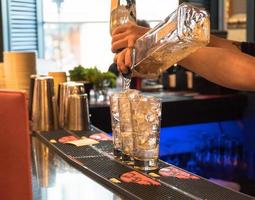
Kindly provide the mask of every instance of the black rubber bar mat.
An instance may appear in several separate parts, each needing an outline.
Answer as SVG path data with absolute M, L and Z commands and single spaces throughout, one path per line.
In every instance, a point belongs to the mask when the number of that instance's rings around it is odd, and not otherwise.
M 182 200 L 194 199 L 213 200 L 246 200 L 255 199 L 255 198 L 214 184 L 203 178 L 188 172 L 162 161 L 159 161 L 159 169 L 164 168 L 162 171 L 164 175 L 164 170 L 171 171 L 171 175 L 155 177 L 160 174 L 158 169 L 148 174 L 146 172 L 134 170 L 132 166 L 126 165 L 113 158 L 113 149 L 111 141 L 102 141 L 98 144 L 79 147 L 73 145 L 57 142 L 59 138 L 72 135 L 80 137 L 84 136 L 89 137 L 89 136 L 102 131 L 92 126 L 91 131 L 73 132 L 62 130 L 47 132 L 39 132 L 35 133 L 41 140 L 60 155 L 60 156 L 73 165 L 85 174 L 91 177 L 96 181 L 106 186 L 126 199 L 132 199 L 159 200 L 163 199 Z M 152 180 L 152 184 L 147 185 L 130 182 L 125 182 L 120 179 L 123 173 L 134 172 L 146 176 L 145 178 Z M 118 181 L 112 181 L 113 178 Z M 154 180 L 157 184 L 153 184 Z

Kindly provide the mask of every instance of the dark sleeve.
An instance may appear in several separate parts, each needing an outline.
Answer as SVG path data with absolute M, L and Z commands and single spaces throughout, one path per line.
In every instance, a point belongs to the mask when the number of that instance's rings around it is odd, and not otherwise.
M 246 42 L 242 42 L 241 45 L 241 51 L 244 53 L 251 55 L 251 56 L 255 56 L 255 43 Z
M 116 63 L 112 63 L 109 68 L 108 71 L 114 73 L 117 77 L 119 74 L 119 70 L 118 72 L 117 64 Z

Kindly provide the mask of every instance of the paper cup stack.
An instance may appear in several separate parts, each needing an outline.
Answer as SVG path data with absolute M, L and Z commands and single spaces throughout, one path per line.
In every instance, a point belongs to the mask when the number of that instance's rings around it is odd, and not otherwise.
M 5 82 L 6 88 L 11 89 L 20 89 L 25 90 L 28 94 L 29 92 L 30 80 L 30 75 L 35 74 L 36 74 L 36 53 L 34 52 L 4 52 L 4 66 Z

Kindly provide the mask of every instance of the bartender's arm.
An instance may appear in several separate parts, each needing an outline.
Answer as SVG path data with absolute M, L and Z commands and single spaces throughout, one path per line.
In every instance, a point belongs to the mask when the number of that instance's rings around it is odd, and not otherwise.
M 223 86 L 235 89 L 242 90 L 246 90 L 255 91 L 255 57 L 245 54 L 241 52 L 241 43 L 236 42 L 216 37 L 212 35 L 208 47 L 201 48 L 194 53 L 179 62 L 179 64 L 188 69 L 198 74 L 211 81 Z M 134 46 L 135 41 L 141 36 L 149 30 L 132 24 L 129 24 L 117 27 L 113 32 L 112 45 L 112 51 L 116 53 L 117 49 L 126 48 L 121 52 L 117 54 L 114 59 L 118 66 L 119 70 L 123 73 L 127 72 L 129 67 L 131 66 L 131 50 Z
M 179 64 L 188 69 L 196 73 L 209 80 L 218 84 L 226 87 L 240 90 L 244 90 L 255 91 L 255 57 L 245 54 L 240 51 L 236 51 L 232 49 L 228 49 L 213 47 L 205 47 L 198 50 L 194 53 L 179 62 Z

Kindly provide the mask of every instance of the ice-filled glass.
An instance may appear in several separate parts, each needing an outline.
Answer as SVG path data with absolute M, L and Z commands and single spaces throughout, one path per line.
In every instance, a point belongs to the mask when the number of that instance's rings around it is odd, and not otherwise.
M 137 90 L 127 89 L 129 90 L 124 91 L 119 94 L 119 102 L 118 100 L 119 106 L 120 126 L 120 130 L 122 142 L 122 146 L 121 151 L 122 149 L 122 161 L 126 161 L 128 162 L 133 160 L 133 130 L 132 126 L 131 115 L 130 100 L 137 98 L 140 94 L 141 93 Z
M 130 100 L 131 106 L 131 110 L 133 133 L 133 141 L 134 145 L 133 149 L 134 167 L 143 170 L 154 170 L 158 168 L 159 143 L 160 126 L 161 112 L 161 102 L 158 98 L 152 97 L 141 96 Z
M 133 76 L 152 78 L 156 77 L 164 71 L 176 63 L 195 51 L 199 48 L 205 46 L 209 43 L 210 35 L 210 21 L 208 13 L 204 9 L 195 7 L 192 5 L 187 3 L 183 3 L 174 12 L 152 29 L 137 40 L 135 44 L 134 55 L 134 66 L 132 70 Z
M 113 145 L 113 152 L 115 157 L 117 158 L 121 158 L 121 154 L 122 154 L 121 150 L 122 144 L 121 140 L 120 127 L 119 109 L 118 105 L 119 97 L 119 93 L 115 93 L 110 96 L 110 107 L 112 131 Z

